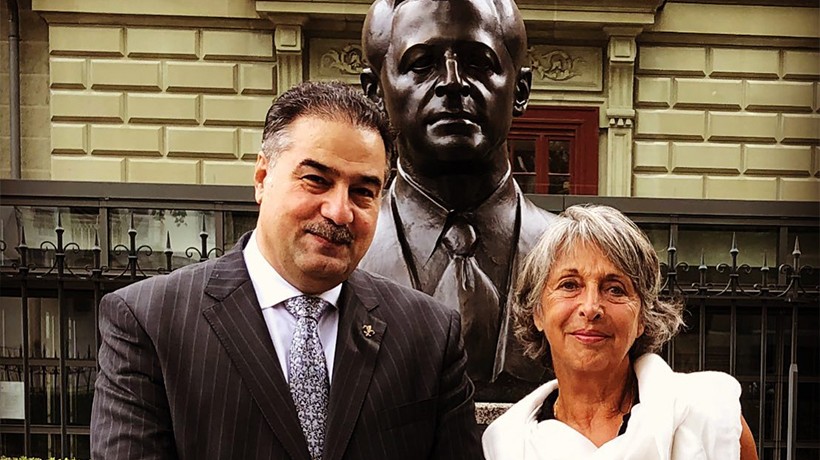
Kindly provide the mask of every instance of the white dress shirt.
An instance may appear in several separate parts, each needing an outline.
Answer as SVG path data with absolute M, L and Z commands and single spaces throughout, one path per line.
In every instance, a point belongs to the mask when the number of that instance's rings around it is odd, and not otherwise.
M 290 298 L 305 295 L 289 283 L 269 264 L 260 251 L 256 238 L 257 234 L 255 229 L 242 253 L 272 341 L 286 381 L 288 381 L 289 369 L 289 355 L 297 318 L 289 313 L 284 306 L 283 302 Z M 326 359 L 329 381 L 332 381 L 339 316 L 338 303 L 342 288 L 341 284 L 317 296 L 334 306 L 323 313 L 318 322 L 318 331 Z

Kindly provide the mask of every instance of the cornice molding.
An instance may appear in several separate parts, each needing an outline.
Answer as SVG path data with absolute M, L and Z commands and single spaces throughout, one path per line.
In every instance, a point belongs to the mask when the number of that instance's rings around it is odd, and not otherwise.
M 528 27 L 538 28 L 543 25 L 566 27 L 578 27 L 631 26 L 646 27 L 655 23 L 655 16 L 663 0 L 555 0 L 546 5 L 541 0 L 519 0 L 518 5 L 522 16 Z M 293 14 L 301 14 L 313 18 L 324 18 L 331 17 L 342 18 L 349 21 L 363 21 L 372 1 L 368 0 L 328 1 L 282 0 L 260 0 L 255 2 L 257 11 L 262 15 Z

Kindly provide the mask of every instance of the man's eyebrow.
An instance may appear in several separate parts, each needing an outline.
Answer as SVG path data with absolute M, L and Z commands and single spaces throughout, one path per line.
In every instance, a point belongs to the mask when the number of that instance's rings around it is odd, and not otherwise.
M 366 176 L 362 176 L 362 181 L 367 184 L 375 186 L 379 188 L 381 188 L 383 184 L 382 179 L 376 176 L 368 175 L 364 175 Z
M 324 174 L 334 177 L 338 177 L 340 173 L 337 169 L 324 164 L 315 160 L 309 159 L 304 159 L 299 163 L 298 167 L 306 167 L 315 169 Z M 366 184 L 372 185 L 381 188 L 384 183 L 380 177 L 371 175 L 363 175 L 360 180 Z
M 310 159 L 304 159 L 299 163 L 298 167 L 307 167 L 315 169 L 323 173 L 330 175 L 339 176 L 339 171 L 331 167 L 317 161 Z

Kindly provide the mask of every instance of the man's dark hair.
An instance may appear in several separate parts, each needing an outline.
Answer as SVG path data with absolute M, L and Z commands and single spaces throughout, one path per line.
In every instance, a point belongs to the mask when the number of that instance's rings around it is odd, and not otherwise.
M 267 113 L 262 139 L 262 151 L 269 161 L 275 161 L 279 154 L 288 148 L 289 143 L 288 128 L 298 118 L 305 116 L 312 116 L 331 121 L 347 122 L 356 127 L 378 132 L 384 145 L 389 166 L 394 144 L 394 134 L 385 114 L 359 90 L 340 82 L 313 82 L 307 81 L 291 88 L 277 98 Z
M 362 44 L 370 66 L 378 75 L 380 72 L 393 35 L 393 19 L 396 13 L 403 4 L 407 4 L 416 0 L 376 0 L 372 5 L 366 17 L 362 32 Z M 496 26 L 515 67 L 519 68 L 525 65 L 527 48 L 527 39 L 523 20 L 519 10 L 514 0 L 472 0 L 484 2 L 495 10 L 495 15 L 498 22 Z M 432 0 L 443 2 L 464 1 L 466 0 Z

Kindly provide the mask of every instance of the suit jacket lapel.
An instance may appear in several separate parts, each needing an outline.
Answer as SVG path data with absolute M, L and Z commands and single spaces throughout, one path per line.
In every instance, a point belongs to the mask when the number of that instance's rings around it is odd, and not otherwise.
M 363 404 L 375 366 L 381 343 L 387 324 L 377 314 L 378 297 L 369 284 L 365 274 L 357 270 L 353 272 L 345 284 L 340 301 L 340 313 L 333 378 L 333 382 L 331 386 L 327 429 L 323 460 L 337 460 L 342 458 L 348 444 Z
M 249 277 L 241 251 L 250 235 L 246 233 L 232 250 L 217 260 L 205 291 L 217 301 L 202 312 L 204 316 L 227 353 L 276 436 L 292 458 L 308 460 L 309 455 L 293 402 L 274 348 L 251 281 Z

